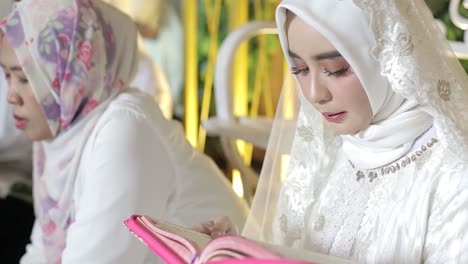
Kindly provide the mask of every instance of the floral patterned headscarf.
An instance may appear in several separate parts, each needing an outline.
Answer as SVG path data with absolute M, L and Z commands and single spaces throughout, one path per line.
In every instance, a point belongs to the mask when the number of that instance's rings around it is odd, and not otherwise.
M 24 0 L 19 3 L 9 16 L 0 21 L 0 34 L 5 36 L 14 49 L 22 68 L 30 83 L 37 100 L 40 104 L 54 138 L 48 142 L 35 142 L 34 157 L 34 196 L 37 221 L 36 225 L 40 226 L 44 240 L 44 246 L 49 263 L 60 263 L 62 253 L 66 245 L 66 231 L 74 221 L 73 191 L 78 166 L 86 140 L 106 107 L 115 96 L 125 89 L 127 84 L 132 78 L 137 66 L 136 29 L 134 24 L 129 18 L 112 7 L 98 0 Z
M 24 72 L 30 80 L 35 94 L 43 109 L 53 135 L 57 135 L 71 127 L 89 113 L 102 102 L 120 91 L 135 69 L 131 65 L 125 69 L 117 61 L 128 62 L 133 54 L 129 48 L 125 54 L 120 54 L 120 58 L 116 58 L 117 47 L 118 43 L 112 26 L 103 13 L 104 9 L 96 7 L 93 3 L 98 1 L 77 0 L 73 1 L 35 0 L 21 2 L 10 16 L 4 19 L 0 23 L 2 30 L 15 50 Z M 135 45 L 132 39 L 126 46 Z

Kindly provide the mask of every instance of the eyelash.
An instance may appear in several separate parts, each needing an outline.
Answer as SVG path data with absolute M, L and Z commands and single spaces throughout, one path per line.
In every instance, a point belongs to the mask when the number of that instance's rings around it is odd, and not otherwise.
M 325 69 L 321 72 L 325 74 L 329 77 L 331 76 L 336 77 L 340 77 L 348 73 L 350 69 L 350 67 L 345 67 L 336 71 L 332 72 L 326 69 Z M 309 72 L 309 68 L 308 67 L 300 68 L 293 67 L 292 69 L 291 67 L 291 73 L 295 75 L 297 75 L 307 73 Z
M 328 76 L 330 76 L 339 77 L 344 75 L 348 73 L 350 68 L 351 67 L 346 67 L 342 68 L 336 71 L 332 72 L 326 69 L 325 68 L 322 72 Z
M 295 75 L 298 75 L 302 73 L 307 73 L 309 72 L 309 68 L 308 67 L 300 68 L 294 67 L 292 68 L 291 69 L 291 73 Z
M 19 82 L 22 84 L 28 84 L 29 82 L 30 81 L 26 78 L 19 78 Z M 5 79 L 8 80 L 12 77 L 11 76 L 9 73 L 5 73 Z

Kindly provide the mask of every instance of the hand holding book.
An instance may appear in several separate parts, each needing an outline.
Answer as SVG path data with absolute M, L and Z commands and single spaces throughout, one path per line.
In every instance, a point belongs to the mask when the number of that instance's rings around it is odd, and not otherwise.
M 226 216 L 223 216 L 211 221 L 206 221 L 193 226 L 189 229 L 211 236 L 213 238 L 220 235 L 229 234 L 234 235 L 238 235 L 239 233 L 237 226 Z
M 134 215 L 125 221 L 125 225 L 134 235 L 145 243 L 150 249 L 167 263 L 174 264 L 199 264 L 203 263 L 224 264 L 274 264 L 278 263 L 299 264 L 326 263 L 353 263 L 349 261 L 306 251 L 287 248 L 253 241 L 237 235 L 229 234 L 220 235 L 213 238 L 208 235 L 183 227 L 170 223 L 153 219 L 147 216 Z M 219 227 L 229 227 L 224 220 L 222 221 L 213 221 L 213 227 L 218 223 L 225 223 Z M 210 227 L 210 224 L 204 228 Z

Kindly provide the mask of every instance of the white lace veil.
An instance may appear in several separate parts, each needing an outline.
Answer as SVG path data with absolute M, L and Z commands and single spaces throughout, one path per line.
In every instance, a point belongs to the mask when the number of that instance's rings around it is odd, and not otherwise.
M 467 76 L 438 27 L 423 0 L 388 0 L 384 1 L 366 0 L 283 0 L 277 9 L 276 16 L 281 43 L 287 57 L 287 45 L 285 33 L 286 10 L 291 11 L 327 38 L 350 64 L 365 87 L 391 87 L 391 92 L 404 100 L 414 102 L 429 117 L 436 130 L 440 146 L 465 158 L 468 151 L 468 88 Z M 242 234 L 253 239 L 287 245 L 297 245 L 295 241 L 299 241 L 304 231 L 304 220 L 307 207 L 314 202 L 326 178 L 347 159 L 342 151 L 343 139 L 325 127 L 320 114 L 302 96 L 296 85 L 286 82 L 284 86 L 281 99 L 272 131 L 260 179 L 249 217 Z M 292 97 L 299 99 L 294 107 L 295 116 L 284 116 L 285 102 Z M 379 100 L 366 88 L 374 114 L 373 122 L 376 121 L 374 100 Z M 287 236 L 279 235 L 278 229 L 282 229 Z M 404 130 L 411 134 L 412 127 Z M 382 120 L 390 117 L 388 112 Z

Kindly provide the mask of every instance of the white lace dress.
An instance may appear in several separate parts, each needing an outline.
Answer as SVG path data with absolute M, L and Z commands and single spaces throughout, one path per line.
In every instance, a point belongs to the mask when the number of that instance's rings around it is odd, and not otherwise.
M 280 215 L 275 236 L 284 241 L 289 241 L 292 245 L 331 255 L 354 259 L 361 263 L 468 263 L 468 196 L 468 164 L 460 164 L 455 157 L 448 156 L 436 138 L 433 128 L 419 139 L 410 153 L 394 163 L 381 169 L 361 172 L 343 158 L 321 190 L 316 191 L 316 200 L 303 209 L 300 203 L 288 208 L 289 214 Z M 304 213 L 291 214 L 295 209 Z M 305 232 L 297 232 L 303 228 Z
M 286 37 L 282 25 L 286 23 L 286 8 L 314 26 L 321 25 L 323 31 L 329 33 L 333 44 L 340 52 L 350 50 L 349 57 L 358 61 L 363 58 L 374 57 L 378 63 L 375 67 L 385 77 L 395 93 L 409 100 L 416 100 L 434 119 L 433 125 L 436 130 L 429 131 L 418 140 L 411 151 L 393 163 L 373 171 L 361 171 L 353 166 L 343 154 L 341 141 L 323 125 L 322 116 L 308 103 L 301 103 L 295 126 L 281 125 L 281 117 L 276 120 L 282 131 L 274 129 L 270 138 L 269 150 L 262 174 L 249 222 L 251 227 L 245 230 L 255 230 L 256 225 L 260 226 L 254 236 L 266 241 L 356 260 L 359 263 L 468 263 L 468 95 L 468 84 L 466 74 L 457 62 L 444 37 L 438 30 L 430 13 L 422 0 L 388 0 L 384 1 L 364 0 L 343 1 L 339 0 L 308 1 L 296 0 L 283 0 L 276 14 L 280 38 L 286 55 L 288 54 Z M 290 160 L 284 179 L 274 174 L 278 161 L 285 152 Z M 341 42 L 367 38 L 374 40 L 355 45 Z M 372 67 L 362 67 L 368 76 L 373 76 Z M 361 55 L 356 53 L 359 48 L 366 49 Z M 282 143 L 291 147 L 284 150 Z

